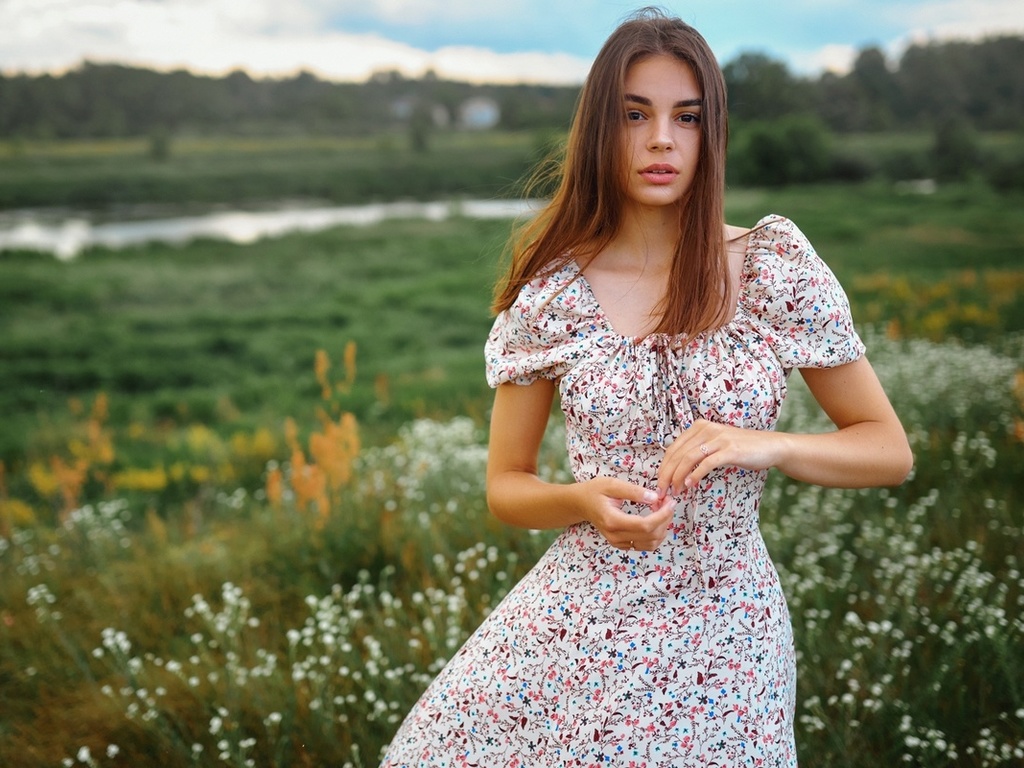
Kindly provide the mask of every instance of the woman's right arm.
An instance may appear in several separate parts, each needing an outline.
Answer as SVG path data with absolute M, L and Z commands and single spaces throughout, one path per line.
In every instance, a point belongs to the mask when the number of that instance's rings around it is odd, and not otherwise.
M 540 379 L 528 385 L 502 384 L 496 388 L 491 420 L 487 480 L 487 502 L 493 514 L 506 523 L 523 528 L 540 529 L 562 528 L 585 520 L 591 522 L 612 545 L 625 549 L 652 550 L 665 539 L 675 503 L 671 496 L 660 499 L 655 491 L 619 479 L 600 477 L 582 483 L 556 484 L 541 480 L 537 473 L 539 450 L 553 402 L 555 383 L 546 379 Z M 620 508 L 624 499 L 650 505 L 652 512 L 644 516 L 624 513 Z

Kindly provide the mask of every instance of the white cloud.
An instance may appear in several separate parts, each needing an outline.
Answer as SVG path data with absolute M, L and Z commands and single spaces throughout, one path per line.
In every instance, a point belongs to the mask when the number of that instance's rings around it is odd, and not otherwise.
M 319 0 L 288 4 L 286 12 L 273 0 L 168 0 L 161 2 L 138 0 L 94 0 L 90 3 L 61 0 L 8 0 L 0 3 L 0 11 L 14 23 L 0 25 L 0 69 L 7 71 L 60 71 L 77 65 L 83 59 L 150 66 L 166 69 L 183 68 L 217 74 L 241 67 L 255 75 L 287 75 L 304 68 L 333 79 L 361 80 L 379 69 L 395 69 L 414 77 L 432 68 L 443 76 L 474 81 L 518 81 L 579 82 L 589 63 L 569 55 L 536 53 L 499 54 L 482 48 L 446 47 L 433 53 L 371 34 L 353 34 L 328 29 L 324 16 L 332 4 Z M 428 4 L 384 0 L 382 9 L 392 14 Z
M 798 74 L 814 76 L 825 70 L 841 74 L 850 70 L 860 50 L 870 44 L 878 44 L 891 62 L 897 61 L 911 44 L 947 40 L 978 40 L 988 36 L 1004 34 L 1024 34 L 1024 2 L 1018 0 L 926 0 L 922 2 L 886 3 L 884 7 L 876 9 L 886 26 L 902 28 L 905 32 L 884 42 L 871 41 L 856 45 L 830 44 L 811 50 L 792 52 L 788 58 L 793 70 Z
M 589 70 L 591 61 L 565 54 L 551 54 L 532 52 L 501 54 L 485 49 L 466 47 L 447 47 L 439 50 L 431 57 L 431 67 L 440 75 L 456 79 L 493 83 L 517 81 L 521 82 L 575 84 L 581 83 Z
M 858 53 L 858 47 L 851 45 L 830 44 L 814 50 L 794 52 L 790 57 L 793 73 L 800 75 L 816 75 L 825 71 L 841 74 L 849 72 Z
M 939 0 L 935 2 L 917 3 L 906 8 L 894 3 L 892 10 L 909 31 L 905 38 L 912 41 L 932 39 L 976 39 L 995 34 L 1024 33 L 1024 4 L 1018 0 Z
M 914 44 L 948 40 L 978 40 L 991 36 L 1024 34 L 1024 4 L 1018 0 L 939 0 L 935 2 L 919 2 L 906 7 L 895 3 L 887 9 L 891 19 L 907 30 L 904 34 L 889 40 L 883 47 L 891 61 L 900 58 L 907 48 Z
M 444 77 L 478 81 L 581 82 L 590 61 L 568 53 L 529 51 L 552 45 L 550 41 L 531 44 L 525 19 L 556 26 L 567 44 L 592 26 L 609 27 L 627 10 L 620 0 L 571 0 L 552 0 L 544 0 L 544 13 L 536 12 L 542 0 L 503 0 L 499 8 L 485 0 L 295 0 L 283 4 L 276 0 L 0 0 L 0 71 L 61 71 L 86 60 L 185 69 L 217 74 L 240 67 L 256 75 L 288 75 L 305 68 L 332 79 L 361 80 L 379 69 L 396 69 L 415 77 L 432 68 Z M 847 71 L 862 44 L 880 44 L 895 59 L 911 42 L 930 39 L 975 38 L 994 33 L 1024 33 L 1024 3 L 1020 0 L 908 0 L 881 3 L 871 0 L 863 10 L 885 31 L 878 39 L 857 41 L 828 28 L 827 20 L 814 26 L 820 42 L 845 41 L 793 51 L 795 37 L 777 37 L 791 49 L 775 51 L 799 74 L 814 75 L 824 70 Z M 335 28 L 333 19 L 361 18 L 363 30 L 372 18 L 395 27 L 433 28 L 448 25 L 504 31 L 515 40 L 522 38 L 523 52 L 499 53 L 482 47 L 450 46 L 431 51 L 385 38 L 383 34 L 356 34 Z M 853 0 L 818 0 L 814 7 L 840 18 L 853 7 Z M 776 14 L 783 17 L 811 0 L 782 0 Z M 704 13 L 710 25 L 716 14 L 726 14 L 722 3 L 708 3 Z M 730 15 L 729 29 L 737 29 L 736 18 L 756 18 L 756 14 Z M 755 31 L 767 43 L 762 24 Z M 733 0 L 744 7 L 753 0 Z
M 499 4 L 482 0 L 443 0 L 439 2 L 430 2 L 423 0 L 346 0 L 334 2 L 320 0 L 322 5 L 329 5 L 333 12 L 352 10 L 391 24 L 411 26 L 427 23 L 478 21 L 482 23 L 492 23 L 501 18 L 513 18 L 519 14 L 536 13 L 536 2 L 531 3 L 520 0 L 504 0 Z

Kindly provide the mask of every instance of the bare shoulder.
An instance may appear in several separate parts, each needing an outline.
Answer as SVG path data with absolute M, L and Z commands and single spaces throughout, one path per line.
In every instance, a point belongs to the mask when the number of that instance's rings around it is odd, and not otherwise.
M 740 241 L 746 237 L 751 232 L 751 228 L 735 226 L 728 224 L 724 224 L 724 233 L 726 242 L 731 245 L 732 243 Z
M 724 227 L 724 235 L 726 252 L 734 259 L 742 259 L 746 253 L 747 243 L 747 238 L 752 230 L 748 228 L 725 224 Z

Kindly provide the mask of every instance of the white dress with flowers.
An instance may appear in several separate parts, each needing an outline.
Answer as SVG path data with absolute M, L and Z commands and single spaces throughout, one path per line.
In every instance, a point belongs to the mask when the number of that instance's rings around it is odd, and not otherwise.
M 715 471 L 680 500 L 667 540 L 654 552 L 623 551 L 612 546 L 587 522 L 570 526 L 484 622 L 428 688 L 393 738 L 384 766 L 474 766 L 480 768 L 598 766 L 636 767 L 794 766 L 795 657 L 790 620 L 778 577 L 758 528 L 758 507 L 767 472 L 728 467 Z M 858 359 L 865 349 L 853 328 L 845 292 L 794 223 L 770 215 L 749 235 L 735 316 L 726 326 L 686 341 L 655 334 L 639 340 L 615 333 L 574 261 L 524 287 L 515 305 L 497 318 L 486 345 L 488 382 L 525 384 L 542 377 L 557 380 L 567 427 L 567 447 L 576 480 L 612 475 L 652 488 L 665 447 L 697 417 L 751 429 L 772 430 L 778 420 L 790 368 L 837 366 Z

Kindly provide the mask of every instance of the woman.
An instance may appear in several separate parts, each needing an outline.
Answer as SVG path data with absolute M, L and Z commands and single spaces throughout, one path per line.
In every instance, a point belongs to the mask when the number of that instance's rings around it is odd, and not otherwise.
M 565 529 L 537 565 L 509 594 L 427 690 L 392 741 L 386 766 L 794 766 L 794 741 L 795 661 L 790 621 L 779 581 L 758 529 L 758 505 L 768 468 L 820 485 L 855 487 L 902 483 L 913 462 L 906 436 L 865 356 L 840 285 L 792 221 L 769 215 L 750 231 L 724 225 L 725 89 L 721 72 L 703 37 L 682 21 L 647 10 L 620 26 L 601 49 L 582 92 L 558 191 L 545 211 L 524 230 L 496 297 L 496 320 L 486 346 L 488 380 L 495 388 L 487 478 L 492 513 L 514 526 Z M 785 434 L 773 431 L 792 368 L 797 368 L 837 429 L 825 434 Z M 560 485 L 539 480 L 536 459 L 557 387 L 575 483 Z

